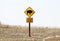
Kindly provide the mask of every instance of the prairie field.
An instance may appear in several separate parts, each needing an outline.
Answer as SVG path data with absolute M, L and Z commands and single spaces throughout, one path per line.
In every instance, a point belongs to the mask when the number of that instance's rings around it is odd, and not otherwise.
M 31 37 L 29 37 L 29 28 L 26 26 L 12 26 L 4 25 L 0 25 L 0 41 L 60 41 L 60 28 L 52 28 L 44 27 L 46 28 L 42 27 L 31 27 Z

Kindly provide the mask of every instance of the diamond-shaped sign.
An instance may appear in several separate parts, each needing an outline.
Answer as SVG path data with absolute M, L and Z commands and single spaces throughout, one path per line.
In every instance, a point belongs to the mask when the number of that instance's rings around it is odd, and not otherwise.
M 36 12 L 30 7 L 29 7 L 23 12 L 29 17 L 30 17 Z

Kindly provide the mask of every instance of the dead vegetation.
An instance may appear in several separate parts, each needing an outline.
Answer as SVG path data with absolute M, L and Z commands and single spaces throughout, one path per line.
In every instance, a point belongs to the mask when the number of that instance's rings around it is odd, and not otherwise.
M 10 26 L 6 25 L 1 25 L 0 28 L 0 41 L 43 41 L 43 39 L 49 36 L 53 36 L 60 35 L 60 28 L 51 28 L 45 27 L 47 28 L 39 27 L 31 27 L 31 37 L 29 37 L 28 33 L 29 35 L 28 31 L 29 33 L 28 27 L 22 26 L 14 26 L 8 25 Z M 46 41 L 54 41 L 54 39 L 50 40 L 47 39 Z M 58 39 L 55 40 L 58 41 L 59 40 L 60 41 L 59 39 L 60 39 L 60 38 Z

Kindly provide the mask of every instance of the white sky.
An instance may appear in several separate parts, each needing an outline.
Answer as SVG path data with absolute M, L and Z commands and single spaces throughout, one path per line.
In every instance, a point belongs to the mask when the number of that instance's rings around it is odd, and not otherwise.
M 60 0 L 0 0 L 0 20 L 2 23 L 3 24 L 17 25 L 21 25 L 24 26 L 29 24 L 27 22 L 26 24 L 26 19 L 27 17 L 24 12 L 26 9 L 26 8 L 30 6 L 31 7 L 34 9 L 35 13 L 32 17 L 34 18 L 32 19 L 34 19 L 32 24 L 30 25 L 35 26 L 60 26 Z

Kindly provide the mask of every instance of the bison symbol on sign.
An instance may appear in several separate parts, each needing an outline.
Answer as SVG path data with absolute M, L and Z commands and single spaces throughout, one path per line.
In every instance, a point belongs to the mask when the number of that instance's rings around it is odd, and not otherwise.
M 27 11 L 27 15 L 28 13 L 31 14 L 32 12 L 33 11 L 29 10 Z

